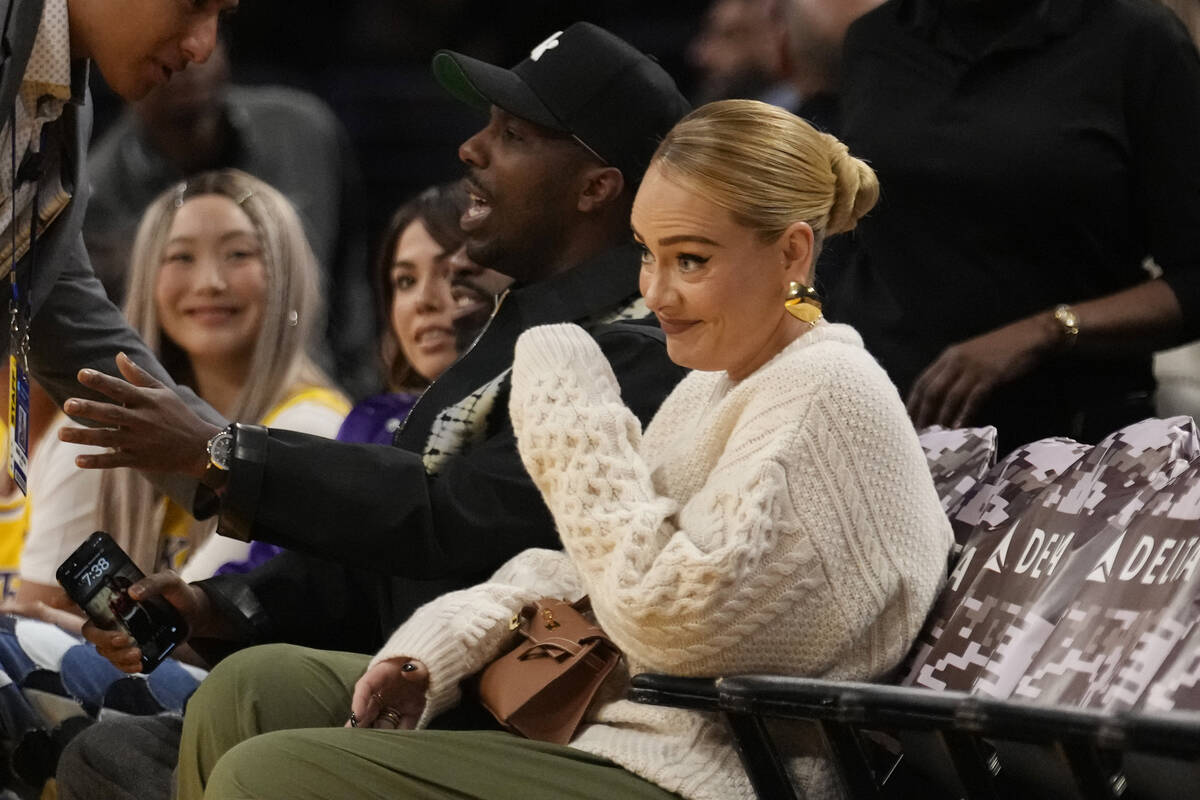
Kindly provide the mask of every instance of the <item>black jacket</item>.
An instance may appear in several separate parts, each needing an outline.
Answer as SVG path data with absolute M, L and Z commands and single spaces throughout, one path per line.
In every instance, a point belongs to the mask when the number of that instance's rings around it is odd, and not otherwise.
M 288 431 L 262 429 L 239 441 L 221 511 L 221 531 L 280 545 L 290 550 L 250 574 L 214 577 L 200 584 L 218 606 L 240 623 L 245 642 L 282 641 L 334 649 L 372 651 L 419 605 L 443 593 L 481 581 L 512 555 L 531 547 L 560 547 L 553 520 L 520 460 L 508 412 L 509 374 L 516 338 L 531 326 L 572 321 L 592 330 L 621 384 L 623 398 L 645 424 L 686 371 L 668 360 L 660 332 L 651 324 L 607 324 L 606 320 L 632 305 L 639 260 L 631 247 L 623 245 L 553 278 L 510 291 L 477 343 L 427 390 L 396 437 L 396 447 L 348 444 Z M 476 418 L 457 452 L 446 452 L 436 433 L 473 414 Z

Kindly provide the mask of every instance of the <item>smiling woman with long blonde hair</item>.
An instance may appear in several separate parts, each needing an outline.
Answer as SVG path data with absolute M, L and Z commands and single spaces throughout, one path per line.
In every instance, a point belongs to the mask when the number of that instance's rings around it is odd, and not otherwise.
M 128 278 L 126 316 L 175 379 L 190 388 L 229 420 L 260 421 L 332 436 L 349 406 L 308 355 L 309 340 L 322 303 L 318 291 L 316 263 L 294 208 L 277 190 L 236 169 L 204 173 L 160 195 L 146 211 L 135 239 Z M 33 599 L 43 588 L 55 595 L 54 568 L 94 529 L 108 530 L 145 572 L 168 566 L 199 578 L 211 573 L 223 563 L 246 558 L 247 543 L 211 538 L 216 520 L 197 521 L 159 494 L 145 478 L 130 469 L 94 474 L 74 468 L 73 457 L 89 449 L 57 441 L 56 429 L 67 422 L 64 416 L 53 428 L 31 477 L 32 514 L 30 532 L 21 561 L 22 586 L 17 599 Z
M 127 318 L 179 384 L 187 385 L 228 419 L 260 422 L 328 436 L 333 436 L 350 406 L 308 355 L 309 337 L 320 310 L 316 264 L 293 207 L 278 191 L 245 173 L 229 170 L 204 173 L 160 195 L 145 212 L 133 249 L 126 308 Z M 197 579 L 221 570 L 244 570 L 276 553 L 274 549 L 213 535 L 216 520 L 196 521 L 132 469 L 100 473 L 76 468 L 74 457 L 91 449 L 58 441 L 57 429 L 69 422 L 60 414 L 36 455 L 30 470 L 31 521 L 20 563 L 21 581 L 16 600 L 5 607 L 13 616 L 0 618 L 0 667 L 19 688 L 31 661 L 39 671 L 60 672 L 66 698 L 78 702 L 80 716 L 104 707 L 137 714 L 158 708 L 179 712 L 201 675 L 170 659 L 146 679 L 115 692 L 113 668 L 88 645 L 58 630 L 77 631 L 84 621 L 55 580 L 55 568 L 95 529 L 107 530 L 145 572 L 169 566 Z M 31 730 L 51 729 L 57 720 L 41 720 Z M 4 735 L 19 738 L 22 730 L 10 730 Z

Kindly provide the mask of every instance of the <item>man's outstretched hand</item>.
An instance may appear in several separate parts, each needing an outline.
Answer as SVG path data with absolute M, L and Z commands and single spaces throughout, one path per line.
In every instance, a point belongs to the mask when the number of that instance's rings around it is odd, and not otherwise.
M 58 435 L 62 441 L 110 448 L 112 452 L 77 456 L 76 465 L 82 468 L 105 468 L 128 467 L 155 472 L 178 473 L 201 479 L 208 464 L 207 441 L 221 429 L 197 416 L 174 390 L 165 386 L 122 353 L 116 359 L 117 367 L 124 380 L 89 369 L 80 370 L 78 377 L 81 384 L 111 399 L 112 403 L 75 398 L 67 399 L 63 410 L 71 416 L 90 420 L 100 426 L 96 428 L 64 427 Z

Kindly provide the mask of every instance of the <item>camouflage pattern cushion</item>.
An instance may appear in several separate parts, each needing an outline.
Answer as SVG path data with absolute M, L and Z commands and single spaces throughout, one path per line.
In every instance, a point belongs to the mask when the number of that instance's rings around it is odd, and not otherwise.
M 952 688 L 1006 697 L 1012 693 L 1104 552 L 1148 500 L 1183 472 L 1200 451 L 1200 442 L 1190 418 L 1179 417 L 1166 420 L 1148 419 L 1112 434 L 1094 448 L 1061 439 L 1044 440 L 1018 449 L 994 467 L 961 501 L 953 521 L 964 550 L 920 637 L 906 682 L 936 688 Z
M 949 515 L 953 513 L 966 495 L 993 465 L 996 457 L 996 430 L 993 426 L 951 429 L 936 425 L 922 429 L 917 436 L 925 454 L 943 510 Z

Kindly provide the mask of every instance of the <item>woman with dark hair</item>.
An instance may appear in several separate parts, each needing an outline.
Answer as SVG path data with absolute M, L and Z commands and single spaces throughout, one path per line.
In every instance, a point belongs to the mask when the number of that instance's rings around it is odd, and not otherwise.
M 393 432 L 401 424 L 423 390 L 456 360 L 463 346 L 481 328 L 494 306 L 496 294 L 509 279 L 473 264 L 463 253 L 463 237 L 458 222 L 468 200 L 456 183 L 428 188 L 397 210 L 386 229 L 372 275 L 382 323 L 380 348 L 386 392 L 367 398 L 351 411 L 338 434 L 340 440 L 391 445 Z

